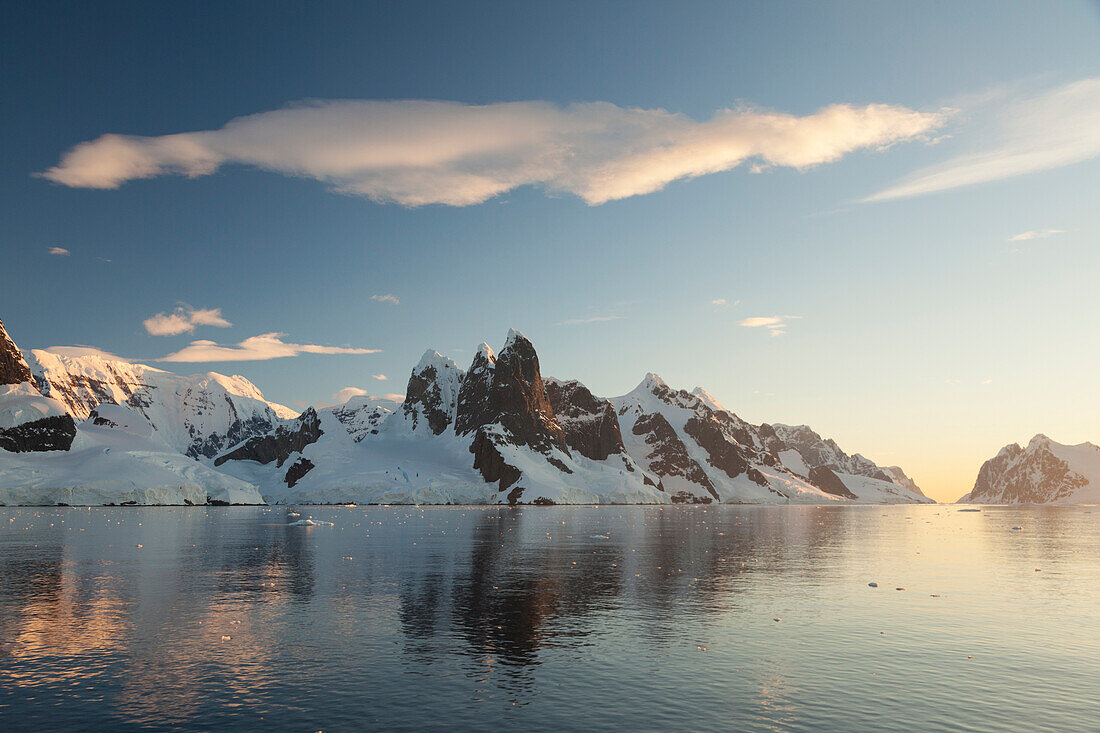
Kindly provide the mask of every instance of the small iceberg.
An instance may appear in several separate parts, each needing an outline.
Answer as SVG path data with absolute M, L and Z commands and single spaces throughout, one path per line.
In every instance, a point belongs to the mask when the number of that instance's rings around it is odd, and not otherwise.
M 596 535 L 592 535 L 591 534 L 590 539 L 599 539 L 604 540 L 609 539 L 609 537 L 605 535 L 599 534 Z
M 289 523 L 287 526 L 334 526 L 332 522 L 327 522 L 315 520 L 309 518 Z

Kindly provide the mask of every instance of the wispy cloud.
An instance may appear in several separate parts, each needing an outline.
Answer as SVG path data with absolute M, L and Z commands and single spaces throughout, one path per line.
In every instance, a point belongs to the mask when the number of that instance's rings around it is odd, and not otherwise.
M 744 319 L 740 323 L 741 326 L 751 328 L 766 328 L 772 337 L 784 335 L 787 331 L 789 325 L 788 321 L 801 318 L 801 316 L 793 315 L 777 315 L 775 316 L 753 317 Z
M 557 326 L 567 326 L 585 324 L 604 322 L 614 321 L 623 319 L 626 316 L 618 315 L 604 315 L 600 316 L 596 316 L 564 320 L 556 323 Z
M 371 300 L 397 305 L 401 302 L 396 296 L 390 294 L 375 294 L 370 296 Z
M 309 344 L 297 344 L 284 342 L 282 338 L 285 334 L 269 333 L 251 337 L 233 346 L 220 345 L 210 340 L 194 340 L 185 348 L 156 360 L 162 362 L 186 362 L 249 361 L 266 360 L 296 356 L 303 353 L 314 354 L 366 354 L 379 353 L 380 349 L 372 349 L 345 347 L 334 347 Z
M 368 395 L 367 391 L 363 389 L 355 387 L 346 387 L 334 393 L 333 397 L 341 404 L 345 403 L 354 396 Z
M 724 298 L 720 298 L 711 300 L 711 304 L 717 307 L 736 306 L 742 302 L 739 300 L 735 300 L 731 302 Z
M 1056 229 L 1043 229 L 1041 230 L 1031 230 L 1020 233 L 1008 239 L 1009 242 L 1014 242 L 1048 238 L 1060 234 L 1065 233 L 1066 230 Z
M 864 199 L 868 201 L 879 201 L 909 197 L 1048 170 L 1084 161 L 1100 156 L 1100 76 L 1078 81 L 1028 96 L 1020 96 L 995 110 L 992 133 L 980 130 L 982 138 L 995 140 L 993 144 L 951 159 L 941 164 L 920 170 L 897 184 Z
M 222 317 L 221 308 L 205 309 L 195 309 L 185 305 L 176 308 L 173 313 L 158 313 L 142 322 L 148 334 L 159 336 L 172 336 L 192 332 L 198 326 L 210 326 L 222 328 L 230 327 L 232 324 Z
M 61 256 L 70 256 L 71 252 L 67 249 L 57 246 L 49 247 L 48 252 L 50 255 Z
M 919 138 L 942 124 L 943 114 L 883 104 L 829 106 L 803 116 L 742 106 L 718 111 L 706 122 L 661 109 L 624 108 L 605 102 L 580 103 L 562 107 L 542 100 L 475 105 L 443 101 L 409 100 L 380 101 L 316 100 L 233 119 L 220 129 L 147 137 L 108 134 L 75 146 L 41 176 L 70 187 L 113 189 L 128 181 L 170 174 L 207 176 L 223 165 L 236 163 L 325 182 L 338 192 L 411 206 L 437 203 L 456 206 L 474 205 L 523 185 L 537 185 L 552 193 L 572 193 L 593 205 L 659 190 L 670 182 L 729 170 L 749 160 L 758 169 L 774 165 L 802 169 L 836 160 L 858 149 L 880 149 L 901 141 Z
M 403 402 L 406 395 L 392 393 L 379 396 L 375 395 L 370 395 L 367 390 L 355 387 L 346 387 L 334 393 L 333 397 L 342 405 L 352 398 L 358 396 L 366 396 L 370 399 L 375 400 L 388 400 L 398 402 Z
M 388 381 L 389 378 L 384 374 L 378 373 L 380 374 L 375 374 L 371 375 L 372 378 L 379 381 Z

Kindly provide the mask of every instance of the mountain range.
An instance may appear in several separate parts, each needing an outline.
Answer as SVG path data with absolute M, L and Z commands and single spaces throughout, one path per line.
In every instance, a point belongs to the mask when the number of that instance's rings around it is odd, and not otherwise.
M 21 351 L 0 324 L 0 471 L 0 504 L 310 503 L 807 503 L 812 504 L 930 502 L 899 467 L 881 467 L 858 454 L 850 455 L 806 426 L 752 425 L 720 405 L 705 390 L 676 390 L 651 373 L 629 394 L 609 399 L 598 397 L 580 382 L 542 376 L 534 344 L 513 329 L 499 354 L 483 343 L 466 371 L 431 349 L 411 372 L 403 402 L 358 396 L 343 404 L 299 413 L 265 399 L 259 389 L 244 377 L 211 373 L 184 376 L 90 352 Z

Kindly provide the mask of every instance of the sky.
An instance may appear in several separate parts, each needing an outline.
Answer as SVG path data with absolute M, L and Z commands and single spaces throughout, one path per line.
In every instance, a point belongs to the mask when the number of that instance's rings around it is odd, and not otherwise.
M 21 348 L 86 346 L 177 372 L 243 373 L 272 400 L 301 408 L 358 393 L 399 394 L 424 349 L 437 349 L 465 368 L 482 340 L 499 349 L 512 326 L 534 340 L 545 375 L 579 379 L 599 395 L 622 395 L 653 371 L 677 388 L 703 387 L 747 421 L 805 424 L 884 465 L 900 464 L 933 499 L 953 500 L 970 490 L 981 463 L 1004 446 L 1042 432 L 1063 443 L 1100 442 L 1100 356 L 1094 330 L 1100 311 L 1100 6 L 1092 2 L 998 2 L 698 3 L 246 3 L 35 3 L 9 6 L 0 33 L 3 156 L 0 160 L 0 316 Z

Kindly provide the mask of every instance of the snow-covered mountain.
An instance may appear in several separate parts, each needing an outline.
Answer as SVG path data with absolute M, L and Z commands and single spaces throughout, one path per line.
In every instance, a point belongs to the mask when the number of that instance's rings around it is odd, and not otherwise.
M 465 372 L 450 359 L 430 349 L 410 373 L 404 402 L 356 396 L 344 404 L 297 413 L 267 400 L 247 378 L 211 373 L 186 377 L 90 352 L 19 351 L 0 329 L 0 373 L 7 381 L 0 396 L 0 448 L 13 452 L 36 442 L 39 455 L 0 453 L 0 503 L 204 503 L 208 502 L 381 503 L 867 503 L 928 501 L 899 469 L 884 469 L 858 455 L 850 456 L 806 427 L 752 425 L 726 409 L 699 387 L 693 393 L 673 389 L 652 373 L 632 392 L 609 400 L 595 395 L 581 382 L 543 377 L 534 345 L 520 332 L 512 330 L 499 354 L 483 343 Z M 5 431 L 33 418 L 68 421 L 68 444 L 52 446 L 43 431 L 14 438 Z
M 1014 443 L 1006 446 L 994 457 L 983 464 L 971 492 L 959 499 L 960 503 L 1013 504 L 1018 503 L 1048 503 L 1069 504 L 1100 503 L 1100 447 L 1087 442 L 1072 446 L 1058 443 L 1039 433 L 1024 447 Z
M 109 359 L 99 354 L 64 355 L 42 350 L 33 350 L 26 353 L 29 368 L 41 393 L 60 402 L 76 420 L 85 419 L 100 403 L 125 405 L 144 415 L 159 436 L 172 448 L 191 457 L 212 458 L 229 447 L 249 438 L 273 430 L 281 420 L 295 417 L 297 412 L 284 406 L 266 401 L 258 388 L 243 376 L 227 376 L 213 372 L 183 376 L 144 365 Z

